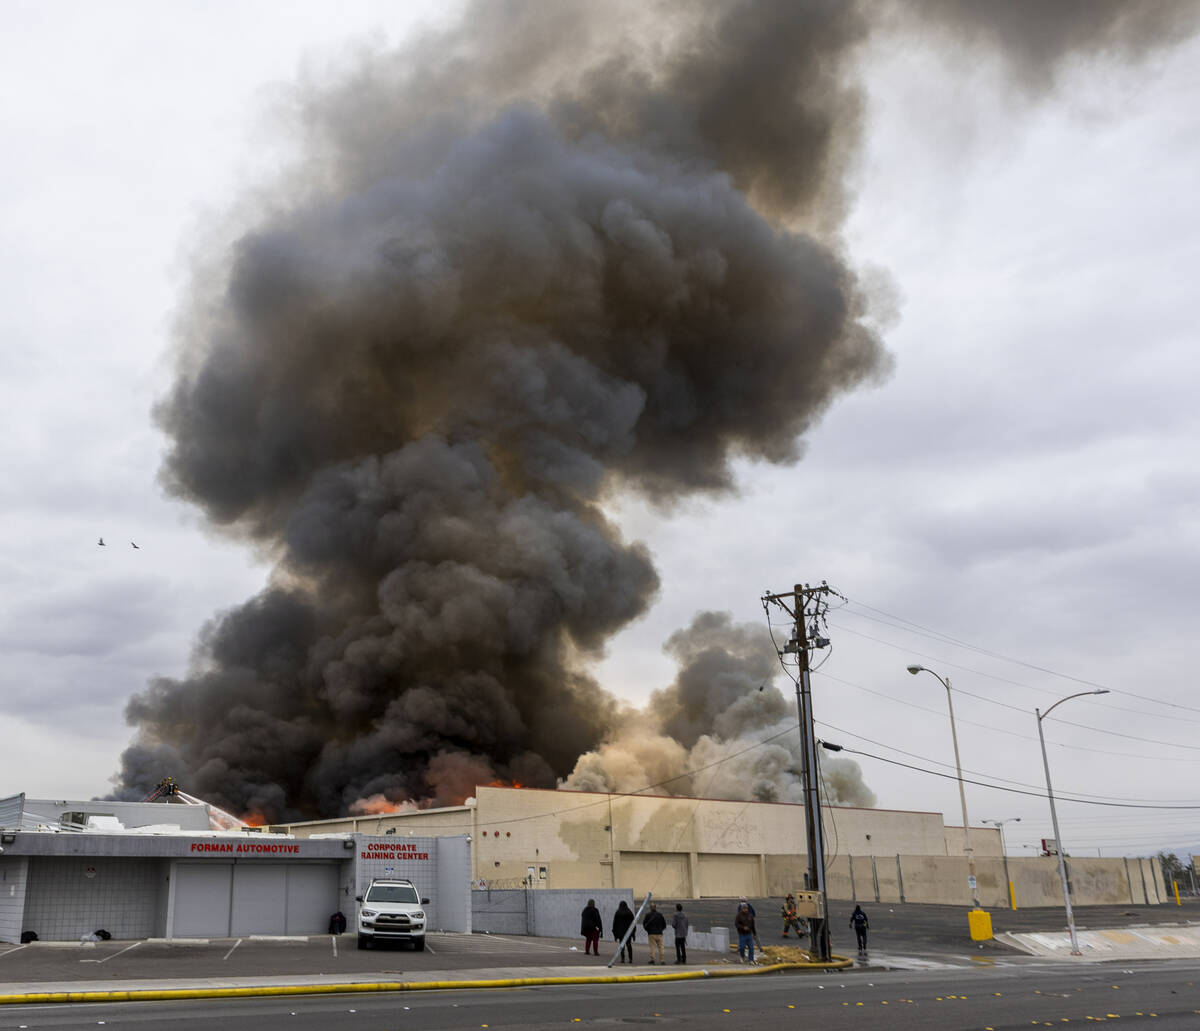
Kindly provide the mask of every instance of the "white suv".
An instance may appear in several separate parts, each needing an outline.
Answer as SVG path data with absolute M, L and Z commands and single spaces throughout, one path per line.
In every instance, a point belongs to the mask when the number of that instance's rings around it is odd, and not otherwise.
M 365 895 L 356 897 L 360 905 L 358 916 L 358 949 L 369 948 L 374 941 L 411 941 L 416 951 L 423 951 L 425 946 L 426 914 L 421 907 L 429 904 L 429 898 L 421 898 L 411 880 L 373 880 Z

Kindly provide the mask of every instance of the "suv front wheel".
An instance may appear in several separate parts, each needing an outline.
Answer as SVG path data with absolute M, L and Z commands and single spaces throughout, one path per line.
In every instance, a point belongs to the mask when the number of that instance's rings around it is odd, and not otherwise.
M 421 937 L 413 939 L 414 951 L 425 951 L 425 937 L 421 935 Z
M 357 941 L 357 946 L 359 950 L 370 949 L 372 942 L 371 936 L 367 935 L 359 934 Z

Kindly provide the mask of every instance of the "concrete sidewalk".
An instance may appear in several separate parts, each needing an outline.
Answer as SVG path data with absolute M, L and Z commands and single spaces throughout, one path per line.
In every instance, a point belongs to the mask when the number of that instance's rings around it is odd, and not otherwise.
M 1144 925 L 1113 929 L 1078 929 L 1076 935 L 1082 955 L 1072 956 L 1069 932 L 1030 932 L 997 934 L 995 939 L 1036 957 L 1077 962 L 1126 961 L 1160 959 L 1200 959 L 1200 925 L 1187 923 L 1174 925 Z

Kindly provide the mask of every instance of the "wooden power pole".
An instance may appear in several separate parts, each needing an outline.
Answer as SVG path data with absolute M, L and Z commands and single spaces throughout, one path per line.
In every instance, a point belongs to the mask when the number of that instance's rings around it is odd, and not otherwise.
M 820 893 L 823 904 L 822 917 L 811 921 L 813 951 L 821 961 L 831 960 L 831 949 L 826 890 L 824 846 L 819 794 L 820 788 L 810 678 L 810 650 L 828 647 L 829 641 L 819 634 L 821 622 L 829 606 L 829 596 L 842 597 L 823 581 L 818 587 L 796 584 L 790 592 L 766 593 L 762 598 L 764 609 L 775 604 L 790 616 L 794 625 L 793 635 L 780 653 L 781 657 L 794 653 L 799 667 L 795 679 L 799 728 L 801 739 L 801 769 L 804 793 L 808 868 L 808 887 Z

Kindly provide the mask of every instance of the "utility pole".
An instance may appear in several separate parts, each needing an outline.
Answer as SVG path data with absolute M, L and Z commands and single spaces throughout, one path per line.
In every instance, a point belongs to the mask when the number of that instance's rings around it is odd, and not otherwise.
M 818 632 L 829 606 L 829 596 L 842 597 L 823 581 L 819 587 L 796 584 L 791 592 L 765 593 L 762 599 L 764 610 L 775 604 L 790 616 L 794 625 L 793 635 L 779 655 L 795 654 L 797 661 L 796 693 L 801 746 L 801 770 L 804 792 L 809 886 L 819 893 L 826 908 L 825 858 L 819 794 L 819 780 L 810 678 L 810 650 L 828 647 L 829 641 Z M 813 950 L 820 961 L 830 961 L 831 951 L 827 907 L 822 917 L 811 921 Z

